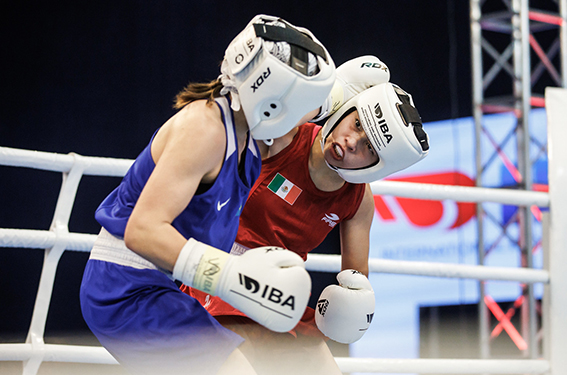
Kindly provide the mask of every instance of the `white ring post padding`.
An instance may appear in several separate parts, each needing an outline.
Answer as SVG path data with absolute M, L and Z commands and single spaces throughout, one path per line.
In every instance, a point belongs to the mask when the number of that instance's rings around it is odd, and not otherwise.
M 371 373 L 410 373 L 433 374 L 538 374 L 546 372 L 550 370 L 549 362 L 544 360 L 495 360 L 461 359 L 382 359 L 368 358 L 334 357 L 342 373 L 364 372 Z
M 415 199 L 436 200 L 453 200 L 459 202 L 492 202 L 510 205 L 525 206 L 535 205 L 541 207 L 549 207 L 549 194 L 544 192 L 525 191 L 519 190 L 489 188 L 428 184 L 380 180 L 369 184 L 374 195 L 390 195 Z
M 0 147 L 0 165 L 31 168 L 59 172 L 69 172 L 75 163 L 75 159 L 74 154 L 61 154 L 37 151 L 24 150 L 5 147 Z M 86 163 L 83 173 L 85 175 L 122 177 L 133 163 L 132 159 L 123 159 L 99 157 L 82 156 Z
M 567 370 L 567 274 L 566 270 L 567 262 L 567 197 L 565 190 L 567 183 L 567 150 L 564 143 L 567 138 L 567 89 L 547 87 L 545 91 L 545 95 L 548 125 L 548 161 L 549 193 L 553 200 L 553 204 L 550 208 L 549 233 L 549 270 L 553 283 L 550 283 L 548 291 L 549 307 L 548 311 L 549 315 L 549 329 L 545 331 L 551 334 L 548 339 L 549 347 L 549 358 L 553 371 L 553 375 L 565 374 Z M 567 9 L 563 9 L 564 13 Z M 566 28 L 565 24 L 562 28 Z
M 55 241 L 53 246 L 45 249 L 44 260 L 30 325 L 26 342 L 32 345 L 32 356 L 24 362 L 23 375 L 29 375 L 36 374 L 44 359 L 45 354 L 44 347 L 44 332 L 56 274 L 60 258 L 66 249 L 69 231 L 68 226 L 77 191 L 85 169 L 90 165 L 89 159 L 77 154 L 71 153 L 73 163 L 69 171 L 63 173 L 63 179 L 50 229 L 55 235 Z
M 369 261 L 369 273 L 387 273 L 438 277 L 486 280 L 514 281 L 524 283 L 549 283 L 549 273 L 545 270 L 523 268 L 505 267 L 494 267 L 444 263 L 413 261 L 400 261 L 372 258 Z M 340 272 L 341 264 L 341 259 L 340 255 L 317 254 L 309 253 L 306 263 L 306 269 L 310 271 L 329 272 Z

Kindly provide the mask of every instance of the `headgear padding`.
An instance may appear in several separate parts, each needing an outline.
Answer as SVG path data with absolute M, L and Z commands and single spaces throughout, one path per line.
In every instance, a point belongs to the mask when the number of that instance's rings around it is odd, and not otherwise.
M 226 49 L 220 76 L 223 86 L 222 94 L 231 93 L 233 111 L 242 108 L 253 137 L 257 139 L 277 138 L 287 133 L 309 112 L 321 106 L 331 91 L 335 78 L 335 65 L 325 48 L 313 35 L 309 30 L 296 27 L 277 17 L 257 15 Z
M 359 119 L 368 139 L 379 157 L 378 162 L 366 167 L 355 169 L 338 168 L 328 164 L 333 169 L 347 182 L 356 183 L 367 183 L 378 180 L 412 165 L 425 157 L 428 153 L 429 148 L 428 137 L 423 129 L 421 119 L 414 105 L 412 96 L 396 85 L 389 83 L 383 83 L 368 89 L 355 96 L 347 102 L 327 121 L 322 130 L 322 148 L 328 136 L 341 121 L 345 117 L 355 109 L 358 111 Z

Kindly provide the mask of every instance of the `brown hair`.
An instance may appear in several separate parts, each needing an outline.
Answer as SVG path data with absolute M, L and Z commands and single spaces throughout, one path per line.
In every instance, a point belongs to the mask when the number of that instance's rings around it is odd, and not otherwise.
M 206 99 L 208 103 L 212 103 L 214 99 L 221 96 L 220 92 L 223 86 L 220 80 L 218 79 L 207 83 L 190 83 L 181 91 L 176 95 L 175 99 L 174 108 L 179 109 L 192 102 L 197 100 Z

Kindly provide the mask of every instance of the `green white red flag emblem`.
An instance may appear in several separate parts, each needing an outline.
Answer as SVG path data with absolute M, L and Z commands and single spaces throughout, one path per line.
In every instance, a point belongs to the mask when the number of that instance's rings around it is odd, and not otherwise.
M 267 187 L 273 192 L 281 198 L 290 204 L 293 205 L 296 200 L 303 190 L 301 189 L 281 175 L 282 174 L 277 173 L 273 180 L 269 183 Z

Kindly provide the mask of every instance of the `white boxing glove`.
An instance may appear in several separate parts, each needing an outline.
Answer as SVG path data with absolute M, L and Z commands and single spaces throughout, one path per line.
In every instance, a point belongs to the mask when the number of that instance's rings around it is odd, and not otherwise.
M 173 270 L 173 277 L 187 285 L 222 299 L 268 329 L 278 332 L 286 332 L 294 328 L 303 315 L 308 302 L 311 290 L 311 278 L 305 269 L 303 259 L 291 251 L 276 247 L 262 247 L 249 250 L 239 256 L 232 255 L 191 238 L 181 250 Z
M 312 121 L 318 121 L 330 116 L 335 112 L 347 101 L 359 93 L 367 89 L 376 85 L 388 82 L 390 78 L 390 72 L 388 67 L 375 56 L 369 55 L 355 58 L 344 63 L 336 69 L 336 80 L 330 94 L 322 106 L 320 112 Z
M 325 288 L 318 299 L 315 315 L 315 320 L 318 328 L 324 335 L 335 341 L 346 344 L 352 343 L 360 339 L 367 330 L 373 318 L 375 306 L 375 298 L 373 289 L 368 279 L 361 273 L 351 269 L 341 271 L 337 276 L 340 286 L 334 285 L 330 285 Z

